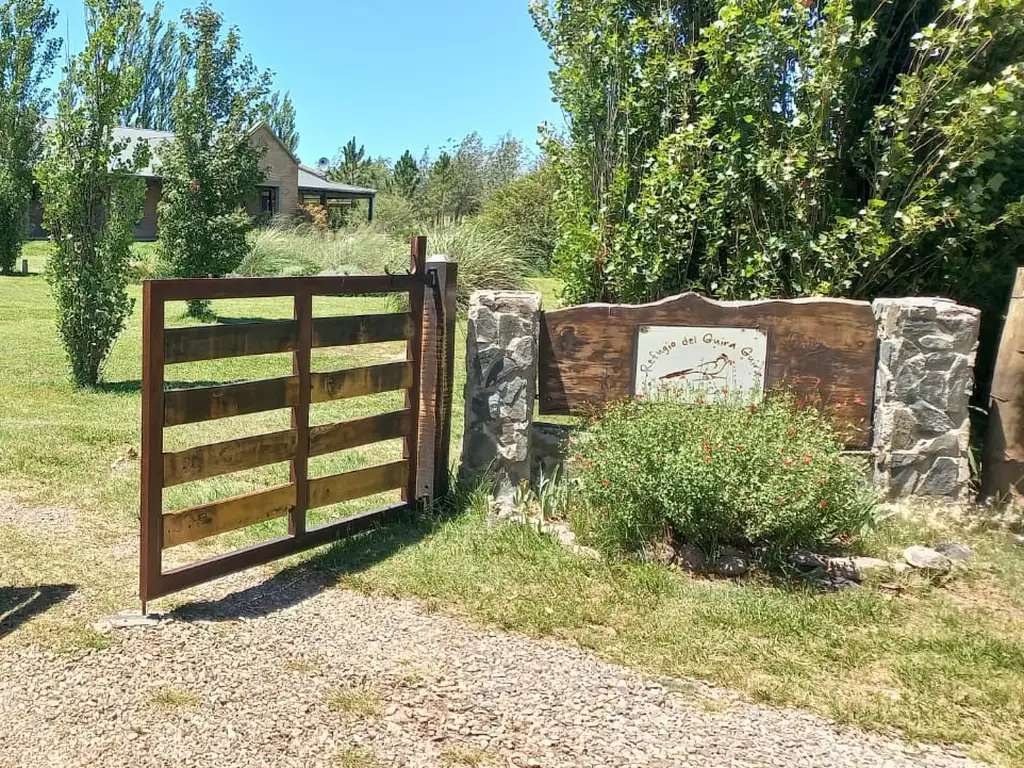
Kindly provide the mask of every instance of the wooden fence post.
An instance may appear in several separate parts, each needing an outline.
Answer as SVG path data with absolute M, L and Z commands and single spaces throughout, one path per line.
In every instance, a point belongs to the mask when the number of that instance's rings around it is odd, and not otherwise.
M 1004 498 L 1009 494 L 1019 496 L 1024 485 L 1024 267 L 1017 271 L 1000 340 L 989 400 L 989 417 L 984 454 L 982 491 L 985 498 Z
M 444 255 L 434 255 L 427 260 L 427 283 L 423 326 L 423 358 L 421 380 L 421 399 L 419 413 L 419 436 L 423 458 L 418 468 L 417 487 L 420 495 L 432 499 L 442 498 L 448 492 L 448 471 L 454 367 L 455 315 L 455 296 L 457 264 Z

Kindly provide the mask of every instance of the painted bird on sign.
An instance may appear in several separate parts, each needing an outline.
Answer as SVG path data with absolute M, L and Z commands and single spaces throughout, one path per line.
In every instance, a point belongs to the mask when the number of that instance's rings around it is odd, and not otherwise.
M 702 362 L 696 366 L 666 374 L 660 377 L 662 379 L 687 379 L 694 378 L 704 380 L 713 380 L 719 378 L 727 366 L 733 363 L 727 354 L 723 353 L 716 358 L 712 360 Z

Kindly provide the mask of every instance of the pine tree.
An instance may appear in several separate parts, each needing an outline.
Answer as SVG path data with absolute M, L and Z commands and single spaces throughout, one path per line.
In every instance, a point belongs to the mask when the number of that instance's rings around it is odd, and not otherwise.
M 420 182 L 420 170 L 416 161 L 407 149 L 395 164 L 392 176 L 393 189 L 401 196 L 409 200 L 413 200 Z

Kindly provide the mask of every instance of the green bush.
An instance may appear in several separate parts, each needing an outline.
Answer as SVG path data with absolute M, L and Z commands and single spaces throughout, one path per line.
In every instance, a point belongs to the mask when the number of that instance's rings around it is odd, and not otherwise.
M 545 273 L 549 271 L 558 236 L 557 224 L 555 216 L 555 197 L 557 193 L 557 179 L 552 168 L 545 165 L 497 189 L 484 205 L 480 218 L 482 226 L 509 238 L 533 269 Z
M 690 405 L 663 398 L 619 402 L 571 439 L 570 474 L 578 491 L 572 522 L 578 533 L 609 555 L 632 552 L 670 536 L 712 551 L 724 544 L 757 546 L 781 555 L 796 548 L 831 549 L 861 532 L 873 520 L 874 500 L 855 466 L 841 457 L 842 441 L 823 412 L 777 393 L 758 406 L 736 402 Z

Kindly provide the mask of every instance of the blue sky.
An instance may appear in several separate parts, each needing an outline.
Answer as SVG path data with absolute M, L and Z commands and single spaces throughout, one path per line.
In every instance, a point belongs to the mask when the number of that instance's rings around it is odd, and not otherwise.
M 240 28 L 245 47 L 260 67 L 274 71 L 276 88 L 290 90 L 297 112 L 301 158 L 312 165 L 321 156 L 333 157 L 343 143 L 354 135 L 370 155 L 396 157 L 409 148 L 417 159 L 425 147 L 436 148 L 475 129 L 489 144 L 508 132 L 535 148 L 537 123 L 545 121 L 561 126 L 561 111 L 551 101 L 548 50 L 534 28 L 523 0 L 215 0 L 211 3 L 230 23 Z M 76 53 L 84 41 L 82 0 L 50 0 L 59 13 L 58 30 Z M 176 19 L 184 7 L 195 7 L 199 0 L 165 0 L 165 14 Z M 149 9 L 153 0 L 143 0 Z

